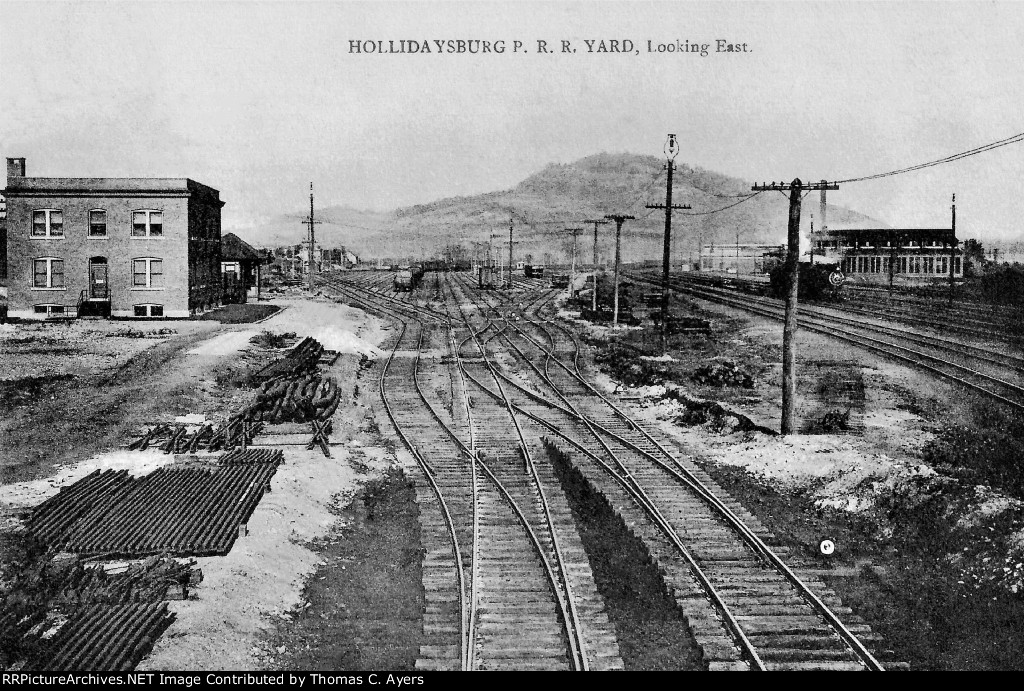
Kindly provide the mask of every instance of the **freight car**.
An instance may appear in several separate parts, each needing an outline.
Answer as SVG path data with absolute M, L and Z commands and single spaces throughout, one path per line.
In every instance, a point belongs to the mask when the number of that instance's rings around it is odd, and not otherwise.
M 798 300 L 805 300 L 839 302 L 845 300 L 846 296 L 845 284 L 846 280 L 838 264 L 830 263 L 818 263 L 800 262 L 799 267 Z M 784 265 L 779 265 L 771 270 L 770 274 L 769 291 L 770 295 L 777 298 L 784 298 L 786 293 L 786 281 Z
M 415 289 L 419 284 L 424 274 L 424 269 L 420 266 L 414 266 L 405 270 L 401 270 L 395 275 L 394 282 L 394 290 L 398 292 L 409 292 Z
M 481 266 L 478 270 L 478 287 L 481 289 L 494 289 L 498 280 L 496 271 L 493 267 Z
M 532 265 L 528 264 L 524 266 L 524 276 L 527 278 L 536 278 L 543 277 L 545 267 L 542 265 Z

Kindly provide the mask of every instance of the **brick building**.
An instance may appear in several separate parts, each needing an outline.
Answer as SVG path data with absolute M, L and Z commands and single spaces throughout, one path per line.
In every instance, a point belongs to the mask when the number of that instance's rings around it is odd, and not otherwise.
M 26 178 L 24 158 L 7 158 L 7 208 L 8 293 L 9 317 L 32 318 L 90 316 L 138 317 L 185 317 L 221 304 L 221 207 L 218 191 L 186 178 Z

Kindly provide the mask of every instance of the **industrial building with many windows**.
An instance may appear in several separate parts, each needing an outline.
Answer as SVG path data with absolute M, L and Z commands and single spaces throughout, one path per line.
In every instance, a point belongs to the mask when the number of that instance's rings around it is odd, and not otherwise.
M 8 317 L 25 318 L 70 317 L 186 317 L 221 304 L 221 207 L 218 191 L 186 178 L 26 178 L 25 158 L 7 158 L 7 203 Z
M 950 280 L 950 265 L 954 279 L 962 278 L 963 270 L 961 253 L 953 229 L 830 229 L 825 233 L 816 233 L 811 236 L 813 252 L 816 260 L 837 263 L 849 279 L 855 282 L 875 283 L 923 284 Z

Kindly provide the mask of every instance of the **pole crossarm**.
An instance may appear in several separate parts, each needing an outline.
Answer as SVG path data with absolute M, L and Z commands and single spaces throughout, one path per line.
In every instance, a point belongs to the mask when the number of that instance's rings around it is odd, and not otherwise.
M 673 209 L 688 210 L 692 209 L 692 206 L 685 204 L 672 204 L 670 208 Z M 663 204 L 646 204 L 644 208 L 659 209 L 665 209 L 667 205 Z
M 781 191 L 787 191 L 795 188 L 803 191 L 830 190 L 839 190 L 838 183 L 830 183 L 826 181 L 803 183 L 797 179 L 790 183 L 776 182 L 756 184 L 751 187 L 751 191 L 760 192 L 776 190 Z

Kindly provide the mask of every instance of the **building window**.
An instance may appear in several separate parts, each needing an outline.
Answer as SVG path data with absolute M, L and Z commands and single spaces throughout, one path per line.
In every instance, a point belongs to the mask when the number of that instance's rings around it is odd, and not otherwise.
M 164 312 L 163 305 L 155 304 L 140 304 L 134 306 L 134 317 L 164 317 Z
M 64 236 L 62 211 L 58 209 L 42 209 L 33 211 L 32 237 L 53 237 L 58 238 Z
M 41 305 L 34 305 L 33 310 L 35 314 L 42 314 L 48 317 L 54 315 L 65 315 L 65 305 L 49 304 L 43 304 Z
M 104 237 L 107 235 L 106 222 L 106 212 L 102 209 L 94 209 L 89 211 L 90 221 L 89 237 Z
M 34 261 L 34 273 L 33 286 L 37 288 L 64 288 L 64 260 L 57 258 L 39 258 Z
M 139 258 L 133 260 L 133 286 L 136 288 L 163 288 L 163 283 L 162 260 L 157 258 Z
M 132 237 L 162 237 L 162 212 L 157 210 L 141 210 L 132 212 Z

